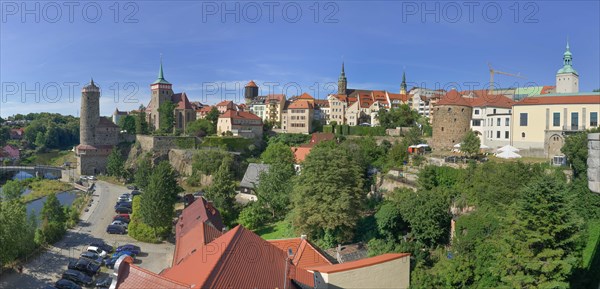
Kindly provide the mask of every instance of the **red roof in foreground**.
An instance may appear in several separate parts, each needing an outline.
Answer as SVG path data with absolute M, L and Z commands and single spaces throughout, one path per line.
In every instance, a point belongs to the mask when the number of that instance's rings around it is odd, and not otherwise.
M 293 255 L 293 264 L 300 268 L 305 268 L 323 265 L 332 265 L 333 263 L 328 260 L 325 255 L 318 250 L 314 245 L 305 239 L 299 238 L 293 238 L 289 239 L 269 240 L 268 242 L 277 247 L 285 253 L 287 254 L 291 251 Z
M 536 105 L 569 104 L 600 104 L 600 93 L 596 94 L 584 95 L 568 95 L 568 94 L 557 96 L 547 96 L 527 97 L 516 103 L 513 105 Z
M 120 265 L 118 269 L 118 273 L 117 288 L 122 289 L 138 289 L 142 288 L 147 289 L 163 289 L 167 288 L 172 289 L 189 289 L 191 286 L 159 275 L 131 264 L 126 258 Z
M 293 265 L 288 263 L 287 254 L 269 243 L 257 235 L 241 226 L 237 226 L 192 254 L 177 265 L 161 273 L 165 277 L 189 284 L 193 284 L 193 288 L 293 288 L 291 280 L 296 275 L 307 275 L 297 272 L 302 270 Z M 313 283 L 305 285 L 313 287 Z M 308 283 L 313 279 L 303 281 Z
M 387 262 L 401 258 L 410 256 L 410 253 L 392 253 L 380 255 L 375 257 L 367 258 L 355 261 L 338 264 L 321 266 L 317 266 L 308 268 L 307 269 L 311 271 L 317 271 L 323 273 L 333 273 L 345 271 L 352 270 L 375 265 Z

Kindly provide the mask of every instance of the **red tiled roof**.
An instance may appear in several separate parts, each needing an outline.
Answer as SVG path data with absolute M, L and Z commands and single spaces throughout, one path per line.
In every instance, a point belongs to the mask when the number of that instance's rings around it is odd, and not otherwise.
M 162 289 L 166 288 L 173 289 L 186 289 L 191 288 L 191 286 L 165 277 L 136 266 L 130 263 L 131 259 L 126 259 L 119 265 L 118 272 L 117 288 L 122 289 L 137 289 L 141 288 L 148 289 Z
M 335 138 L 335 134 L 331 133 L 327 133 L 317 132 L 311 135 L 311 139 L 309 143 L 310 144 L 313 146 L 316 145 L 321 142 L 325 141 L 334 140 Z
M 187 97 L 186 93 L 185 92 L 183 93 L 173 94 L 171 98 L 172 100 L 176 105 L 176 109 L 193 109 L 193 108 Z
M 288 109 L 312 109 L 313 107 L 312 103 L 306 100 L 298 100 L 293 102 L 288 105 Z
M 267 102 L 273 100 L 281 102 L 282 101 L 285 99 L 285 95 L 283 94 L 270 94 L 265 98 L 265 102 Z
M 254 81 L 252 79 L 251 81 L 247 83 L 245 87 L 258 87 Z
M 300 163 L 304 161 L 307 155 L 309 154 L 312 147 L 291 147 L 291 149 L 294 155 L 296 164 L 297 163 Z
M 542 105 L 565 104 L 600 104 L 600 93 L 596 94 L 582 95 L 568 95 L 568 94 L 557 96 L 545 96 L 531 97 L 527 97 L 513 104 L 516 105 Z
M 385 254 L 374 257 L 362 259 L 360 260 L 338 264 L 321 266 L 317 266 L 308 268 L 306 269 L 313 271 L 317 271 L 323 273 L 333 273 L 351 270 L 367 267 L 387 262 L 401 258 L 410 256 L 410 253 L 388 253 L 390 254 Z
M 169 270 L 160 273 L 165 277 L 190 284 L 195 288 L 291 288 L 291 277 L 298 274 L 298 270 L 302 270 L 288 263 L 287 254 L 270 244 L 259 236 L 241 226 L 238 226 L 203 247 L 201 252 L 196 252 Z
M 556 86 L 543 86 L 542 90 L 541 90 L 540 94 L 547 94 L 551 93 L 551 91 L 555 90 Z
M 196 110 L 197 112 L 206 113 L 210 112 L 213 106 L 204 106 Z
M 219 116 L 219 118 L 243 119 L 256 120 L 262 120 L 261 118 L 252 113 L 243 111 L 227 110 L 227 111 Z
M 491 94 L 484 92 L 478 92 L 478 97 L 466 100 L 471 102 L 470 103 L 472 107 L 494 107 L 511 108 L 514 103 L 513 100 L 503 95 Z
M 437 105 L 451 105 L 462 106 L 466 106 L 470 107 L 471 103 L 466 99 L 457 91 L 453 89 L 446 93 L 436 104 Z
M 299 268 L 305 268 L 323 265 L 332 265 L 333 263 L 328 260 L 313 244 L 306 240 L 301 238 L 292 238 L 290 239 L 268 240 L 268 242 L 275 246 L 287 254 L 291 251 L 293 258 L 292 263 Z
M 216 106 L 227 106 L 233 102 L 229 100 L 224 100 L 226 101 L 222 101 L 215 105 Z
M 390 99 L 390 101 L 395 100 L 399 100 L 402 102 L 407 102 L 409 98 L 409 95 L 407 94 L 393 93 L 389 93 L 388 91 L 388 95 Z
M 315 105 L 319 106 L 320 107 L 329 107 L 329 101 L 327 100 L 321 100 L 319 99 L 314 101 Z
M 297 99 L 301 100 L 299 99 L 310 100 L 314 100 L 314 96 L 313 98 L 310 94 L 306 93 L 304 93 L 297 97 Z

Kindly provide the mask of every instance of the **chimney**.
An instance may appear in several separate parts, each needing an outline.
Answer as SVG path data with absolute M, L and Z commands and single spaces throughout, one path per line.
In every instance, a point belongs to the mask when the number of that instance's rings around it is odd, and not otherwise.
M 339 245 L 336 248 L 336 259 L 340 264 L 343 263 L 341 257 L 341 244 L 337 244 Z

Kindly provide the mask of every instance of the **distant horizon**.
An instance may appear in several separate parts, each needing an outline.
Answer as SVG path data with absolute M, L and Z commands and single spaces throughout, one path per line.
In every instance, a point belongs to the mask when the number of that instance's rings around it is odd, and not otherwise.
M 67 11 L 62 11 L 62 18 L 49 16 L 45 2 L 39 10 L 40 15 L 28 15 L 18 8 L 12 13 L 2 12 L 0 31 L 0 116 L 46 111 L 77 116 L 81 88 L 92 78 L 102 88 L 101 115 L 110 115 L 116 109 L 128 111 L 149 103 L 150 85 L 156 78 L 162 54 L 165 78 L 173 84 L 174 93 L 185 92 L 190 100 L 213 104 L 225 99 L 243 102 L 243 86 L 253 79 L 261 89 L 260 94 L 283 93 L 288 97 L 306 92 L 321 100 L 337 89 L 337 79 L 344 61 L 349 88 L 399 91 L 402 73 L 406 72 L 408 87 L 445 88 L 456 86 L 458 90 L 486 89 L 489 81 L 488 62 L 495 70 L 518 75 L 524 78 L 495 74 L 495 87 L 554 86 L 567 40 L 573 55 L 573 66 L 580 75 L 580 91 L 589 92 L 600 88 L 600 20 L 597 15 L 600 5 L 597 1 L 562 1 L 521 3 L 487 2 L 474 5 L 475 14 L 467 9 L 471 2 L 401 2 L 373 1 L 366 5 L 361 1 L 318 2 L 317 6 L 307 2 L 278 2 L 270 20 L 266 9 L 257 21 L 249 11 L 253 8 L 265 9 L 267 2 L 222 2 L 179 2 L 175 5 L 164 5 L 159 1 L 119 3 L 119 12 L 107 3 L 97 4 L 102 13 L 97 17 L 76 12 L 69 20 Z M 284 6 L 289 8 L 287 14 L 279 10 Z M 231 8 L 237 11 L 229 14 L 223 11 Z M 2 3 L 5 9 L 13 2 Z M 301 14 L 292 13 L 296 8 Z

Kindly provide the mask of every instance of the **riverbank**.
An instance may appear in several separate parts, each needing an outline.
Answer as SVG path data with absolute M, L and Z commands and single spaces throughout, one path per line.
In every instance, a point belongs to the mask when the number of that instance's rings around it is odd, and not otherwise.
M 27 203 L 47 196 L 52 193 L 55 193 L 72 190 L 73 186 L 67 183 L 61 182 L 57 180 L 39 179 L 33 178 L 20 181 L 23 186 L 28 188 L 31 190 L 28 194 L 21 196 L 22 202 Z

